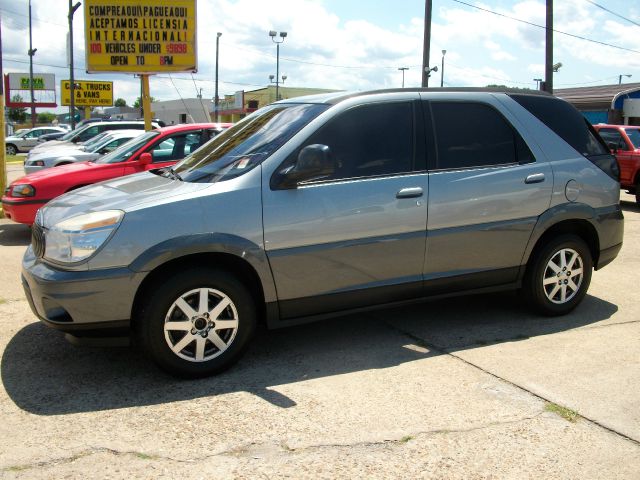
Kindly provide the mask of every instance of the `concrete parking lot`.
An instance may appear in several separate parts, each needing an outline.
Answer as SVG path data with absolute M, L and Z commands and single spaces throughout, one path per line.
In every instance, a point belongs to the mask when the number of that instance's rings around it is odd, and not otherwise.
M 623 195 L 625 245 L 614 263 L 594 274 L 588 297 L 571 316 L 549 319 L 531 314 L 512 293 L 458 298 L 346 317 L 292 329 L 261 333 L 239 365 L 222 375 L 198 381 L 181 381 L 165 375 L 134 349 L 74 347 L 62 335 L 41 325 L 30 311 L 19 282 L 19 262 L 30 236 L 28 227 L 0 220 L 0 413 L 0 478 L 487 478 L 640 478 L 640 295 L 640 210 L 629 195 Z

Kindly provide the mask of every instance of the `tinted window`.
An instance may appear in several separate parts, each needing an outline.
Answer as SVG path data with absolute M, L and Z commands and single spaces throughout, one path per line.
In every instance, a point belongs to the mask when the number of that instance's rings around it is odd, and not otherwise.
M 313 144 L 329 145 L 335 164 L 335 172 L 329 179 L 339 179 L 394 174 L 411 171 L 413 163 L 413 108 L 411 103 L 384 103 L 367 105 L 351 109 L 332 119 L 309 138 L 301 147 Z M 293 155 L 297 158 L 297 152 Z M 292 162 L 295 158 L 287 161 Z
M 477 103 L 445 102 L 432 102 L 431 107 L 433 116 L 437 153 L 437 169 L 469 168 L 473 167 L 519 163 L 518 151 L 521 150 L 522 163 L 533 160 L 524 142 L 517 137 L 513 129 L 499 113 L 489 106 Z
M 578 110 L 568 103 L 551 96 L 535 95 L 526 95 L 512 94 L 511 97 L 540 120 L 576 150 L 585 156 L 607 154 L 608 150 L 590 125 Z
M 623 138 L 621 133 L 615 129 L 604 128 L 598 130 L 598 132 L 607 145 L 612 144 L 618 149 L 622 149 L 626 150 L 627 148 L 626 144 Z

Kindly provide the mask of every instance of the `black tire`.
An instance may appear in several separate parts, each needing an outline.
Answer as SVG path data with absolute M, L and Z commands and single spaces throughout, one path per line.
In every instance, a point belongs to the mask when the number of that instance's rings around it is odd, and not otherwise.
M 18 150 L 16 146 L 12 144 L 7 144 L 6 147 L 6 154 L 8 155 L 15 156 L 18 152 Z
M 61 162 L 53 166 L 56 167 L 66 165 L 68 165 L 72 163 L 73 162 L 66 161 L 62 162 Z
M 213 375 L 230 367 L 242 356 L 254 333 L 256 325 L 255 300 L 243 284 L 231 274 L 211 268 L 197 267 L 175 274 L 148 294 L 136 319 L 136 327 L 143 347 L 150 356 L 161 368 L 174 375 L 184 378 L 195 378 Z M 203 294 L 208 299 L 206 308 L 202 307 Z M 170 323 L 174 328 L 165 329 L 165 322 Z M 211 317 L 202 313 L 210 309 Z M 216 315 L 216 307 L 224 308 Z M 231 327 L 224 329 L 222 322 Z M 185 312 L 190 306 L 194 309 Z
M 562 235 L 551 240 L 538 251 L 531 259 L 524 278 L 523 292 L 531 307 L 539 313 L 549 316 L 555 316 L 567 314 L 571 311 L 583 300 L 590 283 L 593 265 L 592 255 L 587 245 L 580 237 L 573 235 Z M 581 273 L 579 265 L 583 266 Z M 562 259 L 564 251 L 564 263 Z
M 639 206 L 640 204 L 640 181 L 636 184 L 635 193 L 636 202 Z

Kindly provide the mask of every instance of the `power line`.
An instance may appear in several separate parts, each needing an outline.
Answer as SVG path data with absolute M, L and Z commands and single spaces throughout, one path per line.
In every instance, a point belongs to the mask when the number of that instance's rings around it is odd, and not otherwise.
M 457 3 L 491 14 L 529 25 L 538 28 L 545 29 L 548 27 L 514 17 L 471 4 L 460 0 L 449 0 Z M 563 35 L 589 42 L 613 48 L 640 54 L 640 51 L 615 45 L 581 36 L 554 29 L 551 30 L 554 32 Z
M 637 26 L 640 26 L 640 23 L 636 22 L 635 21 L 617 13 L 591 0 L 584 0 L 587 2 L 619 18 L 629 22 Z

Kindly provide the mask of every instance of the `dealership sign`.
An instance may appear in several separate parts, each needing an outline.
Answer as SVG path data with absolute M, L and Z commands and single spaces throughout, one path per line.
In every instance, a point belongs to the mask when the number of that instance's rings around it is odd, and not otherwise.
M 197 72 L 196 35 L 196 0 L 172 0 L 165 2 L 154 0 L 84 0 L 86 56 L 87 69 L 88 73 L 103 72 L 121 72 L 142 74 L 168 72 Z
M 74 105 L 78 107 L 87 106 L 92 106 L 107 107 L 113 105 L 113 82 L 90 81 L 74 80 Z M 64 106 L 70 106 L 70 83 L 68 79 L 61 81 L 61 104 Z

